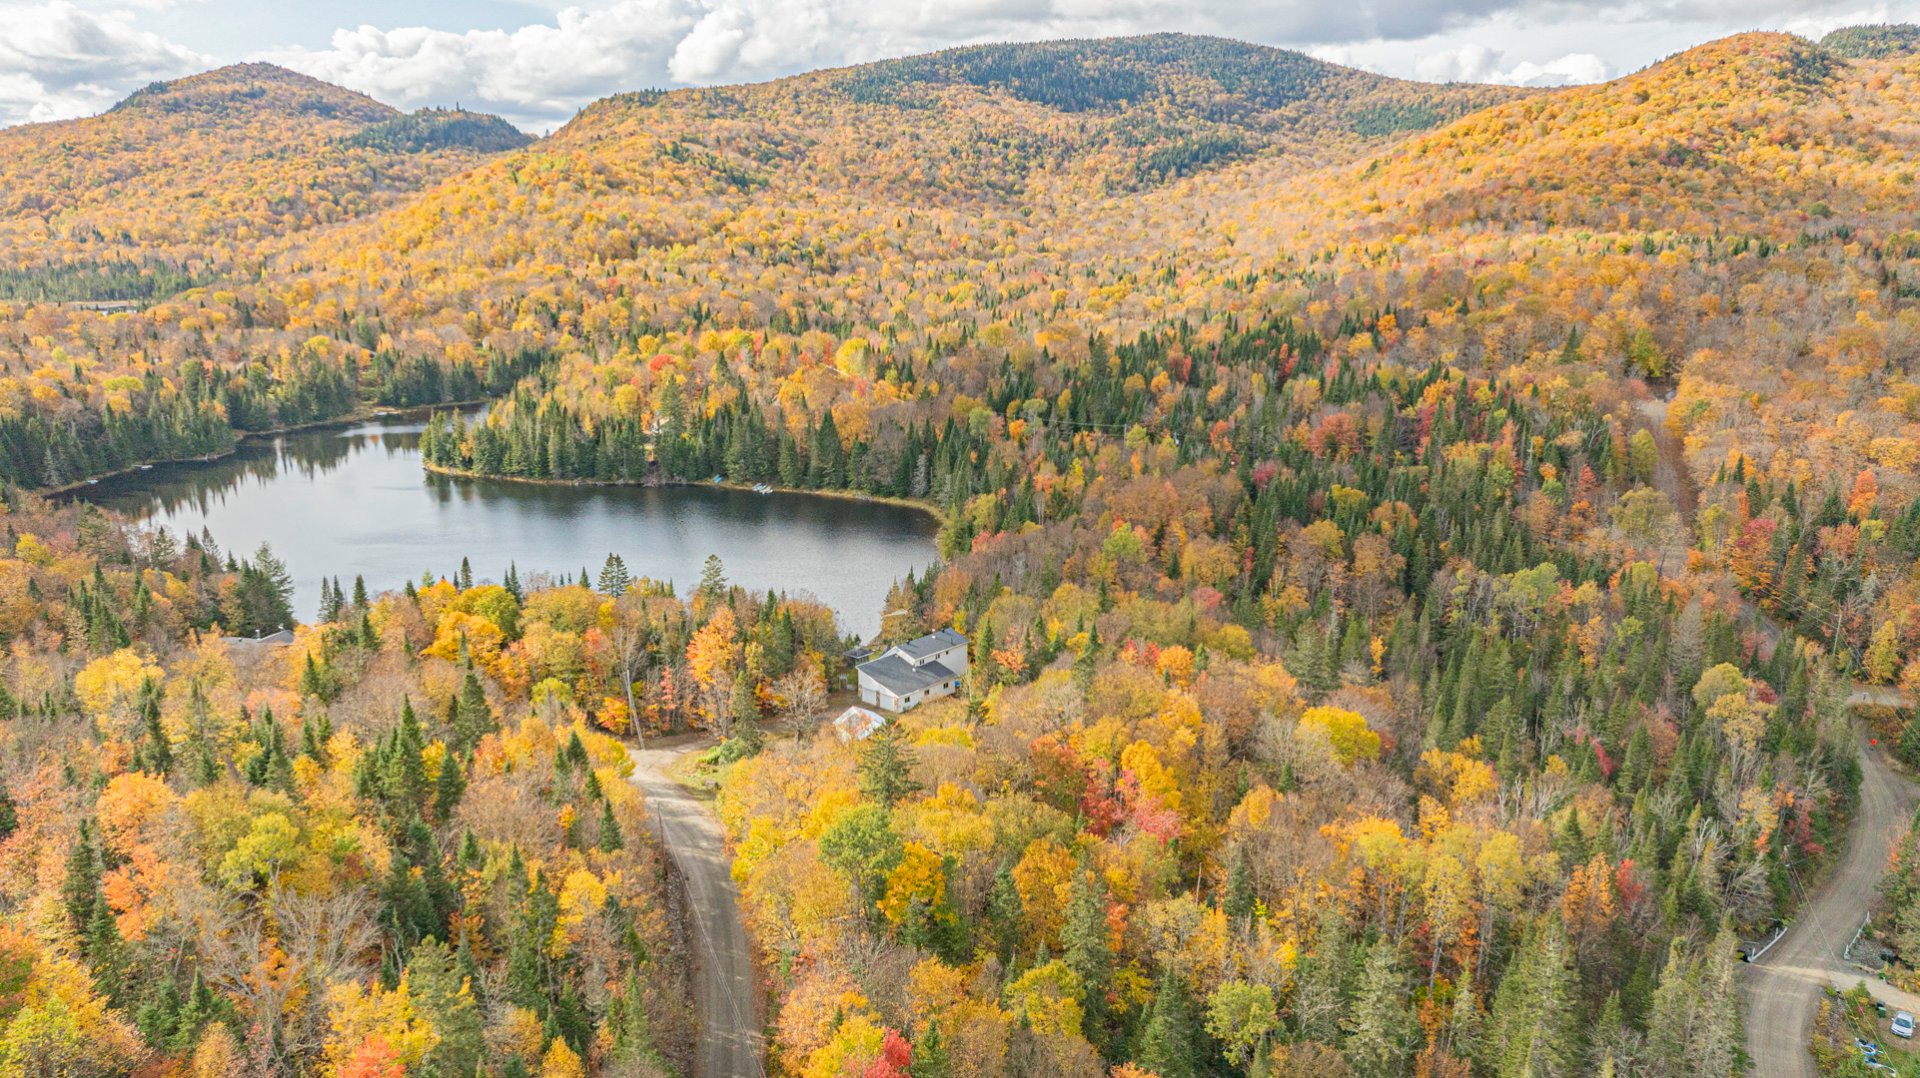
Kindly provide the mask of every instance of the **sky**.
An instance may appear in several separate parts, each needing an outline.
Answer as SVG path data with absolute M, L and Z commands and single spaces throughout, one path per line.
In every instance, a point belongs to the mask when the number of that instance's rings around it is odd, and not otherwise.
M 244 60 L 271 61 L 364 92 L 402 109 L 456 105 L 498 113 L 535 135 L 551 131 L 597 97 L 636 89 L 745 82 L 966 44 L 1175 31 L 1218 35 L 1305 51 L 1318 57 L 1400 77 L 1545 85 L 1599 81 L 1625 74 L 1703 41 L 1747 30 L 1776 28 L 1816 37 L 1840 25 L 1920 19 L 1920 0 L 1089 0 L 597 0 L 568 4 L 526 0 L 0 0 L 0 126 L 96 114 L 142 85 Z

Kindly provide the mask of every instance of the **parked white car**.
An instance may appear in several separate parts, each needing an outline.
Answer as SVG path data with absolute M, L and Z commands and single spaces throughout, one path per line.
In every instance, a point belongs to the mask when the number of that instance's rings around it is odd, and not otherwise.
M 1915 1030 L 1915 1017 L 1909 1012 L 1902 1011 L 1895 1014 L 1891 1023 L 1891 1031 L 1894 1035 L 1908 1039 L 1913 1039 Z

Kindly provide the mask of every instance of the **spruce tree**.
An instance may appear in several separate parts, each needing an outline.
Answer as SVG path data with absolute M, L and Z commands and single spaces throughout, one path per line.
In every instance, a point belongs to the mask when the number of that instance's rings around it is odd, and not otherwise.
M 1406 986 L 1395 949 L 1383 939 L 1374 945 L 1368 953 L 1356 999 L 1345 1023 L 1347 1031 L 1346 1054 L 1359 1073 L 1383 1075 L 1402 1073 L 1413 1042 L 1415 1024 L 1405 997 Z
M 466 778 L 460 761 L 451 749 L 443 754 L 435 785 L 434 804 L 434 816 L 442 822 L 450 820 L 466 789 Z
M 61 894 L 70 927 L 77 933 L 85 933 L 93 916 L 99 893 L 102 871 L 93 836 L 93 829 L 90 821 L 82 820 L 77 836 L 66 862 L 66 873 L 61 888 Z
M 1161 1078 L 1198 1078 L 1200 1053 L 1197 1045 L 1197 1031 L 1192 1015 L 1184 983 L 1169 970 L 1163 973 L 1154 1000 L 1134 1051 L 1134 1060 Z
M 917 760 L 905 743 L 897 723 L 888 722 L 864 741 L 859 764 L 859 787 L 864 796 L 890 809 L 902 799 L 918 791 L 922 787 L 911 775 Z
M 1110 945 L 1106 889 L 1084 852 L 1078 860 L 1072 879 L 1061 937 L 1065 950 L 1063 961 L 1078 977 L 1082 986 L 1082 1006 L 1090 1030 L 1096 1030 L 1105 1017 L 1105 1001 L 1113 970 L 1113 957 Z
M 1237 927 L 1244 927 L 1251 918 L 1255 910 L 1256 901 L 1249 864 L 1243 848 L 1237 848 L 1230 863 L 1222 905 L 1222 909 Z
M 598 827 L 598 847 L 603 852 L 609 853 L 616 852 L 624 848 L 624 839 L 617 820 L 614 815 L 610 801 L 603 801 L 601 814 Z
M 609 597 L 616 598 L 626 592 L 631 584 L 631 576 L 623 560 L 618 554 L 609 553 L 601 571 L 598 581 L 598 591 Z
M 1575 982 L 1565 949 L 1564 936 L 1557 922 L 1531 928 L 1501 983 L 1488 1026 L 1488 1061 L 1498 1078 L 1558 1078 L 1574 1074 L 1579 1058 L 1572 1018 Z
M 914 1045 L 911 1072 L 914 1078 L 952 1078 L 953 1070 L 950 1054 L 938 1018 L 929 1022 L 927 1030 Z

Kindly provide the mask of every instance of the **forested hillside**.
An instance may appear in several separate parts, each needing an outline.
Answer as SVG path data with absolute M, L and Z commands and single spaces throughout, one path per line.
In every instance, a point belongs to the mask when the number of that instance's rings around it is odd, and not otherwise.
M 391 206 L 397 198 L 475 164 L 478 153 L 442 152 L 474 144 L 457 138 L 395 137 L 381 132 L 446 128 L 457 120 L 490 132 L 479 150 L 510 148 L 526 141 L 497 134 L 497 118 L 426 114 L 406 118 L 370 98 L 268 64 L 242 64 L 171 82 L 151 84 L 100 116 L 0 130 L 0 250 L 5 252 L 11 293 L 17 299 L 98 300 L 163 298 L 183 289 L 131 291 L 82 272 L 103 264 L 130 263 L 199 276 L 224 269 L 237 260 L 250 266 L 264 243 Z M 61 267 L 38 295 L 24 285 L 29 270 Z
M 1920 415 L 1912 405 L 1920 362 L 1920 256 L 1909 209 L 1915 194 L 1916 134 L 1907 122 L 1920 92 L 1920 58 L 1851 62 L 1785 35 L 1748 35 L 1700 47 L 1614 84 L 1571 90 L 1491 109 L 1344 172 L 1336 182 L 1293 182 L 1241 219 L 1239 235 L 1315 281 L 1295 302 L 1333 312 L 1390 308 L 1408 334 L 1388 356 L 1443 359 L 1532 384 L 1544 400 L 1596 402 L 1628 427 L 1642 424 L 1684 440 L 1684 463 L 1663 493 L 1698 531 L 1695 559 L 1732 569 L 1764 607 L 1860 662 L 1874 649 L 1873 677 L 1895 679 L 1912 653 L 1914 530 Z
M 369 98 L 269 65 L 250 63 L 145 88 L 100 117 L 0 130 L 0 455 L 0 478 L 15 484 L 55 487 L 150 460 L 187 458 L 225 451 L 238 433 L 348 414 L 364 401 L 404 404 L 475 398 L 488 388 L 476 371 L 435 360 L 408 366 L 321 335 L 285 314 L 286 292 L 259 275 L 271 253 L 342 222 L 385 209 L 494 152 L 524 144 L 526 138 L 493 116 L 430 111 L 405 117 Z M 496 392 L 535 364 L 518 356 L 497 372 Z
M 917 340 L 978 329 L 977 311 L 1007 303 L 1118 304 L 1152 241 L 1113 216 L 1138 191 L 1239 159 L 1284 171 L 1330 160 L 1513 94 L 1511 90 L 1407 84 L 1272 50 L 1211 39 L 1168 38 L 1000 47 L 728 89 L 633 95 L 596 104 L 551 140 L 464 173 L 416 198 L 403 197 L 517 142 L 495 122 L 451 112 L 399 116 L 370 100 L 277 69 L 241 66 L 144 91 L 102 118 L 17 130 L 7 227 L 31 270 L 0 289 L 0 423 L 0 475 L 17 484 L 56 485 L 140 460 L 212 450 L 197 404 L 176 393 L 190 378 L 247 399 L 230 424 L 239 431 L 342 413 L 358 400 L 406 406 L 501 392 L 551 354 L 634 363 L 653 357 L 636 347 L 647 333 L 718 325 L 776 329 L 790 342 L 815 325 L 838 330 L 892 324 Z M 29 300 L 135 299 L 152 305 L 123 313 Z M 931 317 L 894 313 L 904 288 L 913 308 L 932 302 Z

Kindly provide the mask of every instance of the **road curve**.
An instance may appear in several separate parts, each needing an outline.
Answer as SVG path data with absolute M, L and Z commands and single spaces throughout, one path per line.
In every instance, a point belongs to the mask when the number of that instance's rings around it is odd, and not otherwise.
M 1826 880 L 1806 900 L 1785 935 L 1750 967 L 1746 983 L 1746 1042 L 1758 1078 L 1818 1078 L 1809 1047 L 1813 1023 L 1825 985 L 1835 982 L 1847 987 L 1864 978 L 1844 962 L 1842 954 L 1865 918 L 1885 869 L 1892 840 L 1911 818 L 1916 796 L 1914 785 L 1888 767 L 1879 749 L 1862 741 L 1859 755 L 1862 777 L 1858 809 L 1842 857 Z M 1913 1010 L 1920 1006 L 1920 999 L 1871 978 L 1865 980 L 1871 992 L 1894 1008 Z M 1871 690 L 1856 691 L 1850 704 L 1880 703 Z
M 694 1078 L 757 1078 L 764 1075 L 756 977 L 720 824 L 709 809 L 669 775 L 668 768 L 679 756 L 704 745 L 697 743 L 629 752 L 636 764 L 632 780 L 645 797 L 655 828 L 685 882 L 691 933 L 696 948 L 695 991 L 702 1022 L 701 1040 L 695 1056 Z

